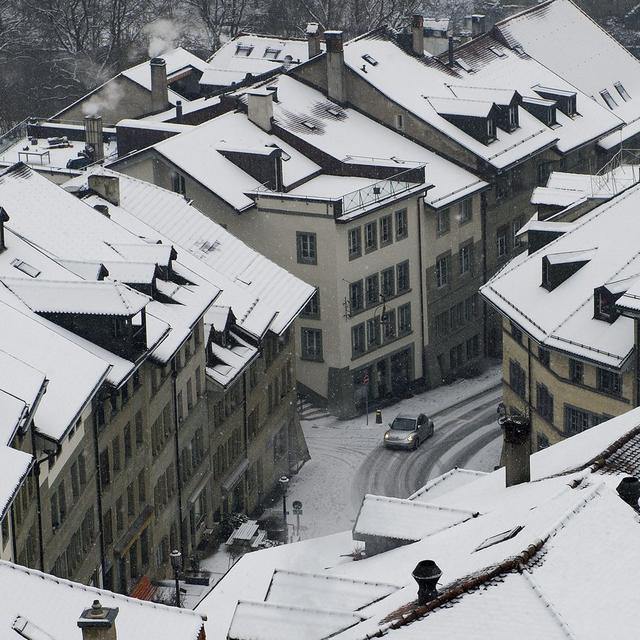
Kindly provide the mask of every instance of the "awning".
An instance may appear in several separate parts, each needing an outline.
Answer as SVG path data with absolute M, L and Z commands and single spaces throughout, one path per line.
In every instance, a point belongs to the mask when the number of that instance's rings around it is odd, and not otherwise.
M 233 489 L 238 483 L 241 479 L 244 473 L 247 469 L 249 465 L 249 461 L 245 457 L 239 464 L 236 468 L 227 478 L 222 484 L 222 488 L 225 493 L 230 493 Z

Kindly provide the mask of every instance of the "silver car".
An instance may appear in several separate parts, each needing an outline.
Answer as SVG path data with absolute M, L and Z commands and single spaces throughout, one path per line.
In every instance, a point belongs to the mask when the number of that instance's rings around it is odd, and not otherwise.
M 434 422 L 424 414 L 399 414 L 389 426 L 389 430 L 384 435 L 384 445 L 389 448 L 394 448 L 415 449 L 425 440 L 433 435 L 434 431 Z

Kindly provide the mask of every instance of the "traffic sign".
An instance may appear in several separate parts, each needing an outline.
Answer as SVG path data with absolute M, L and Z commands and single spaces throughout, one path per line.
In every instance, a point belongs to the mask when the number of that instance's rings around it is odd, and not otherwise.
M 364 385 L 368 385 L 369 383 L 369 376 L 368 372 L 365 372 L 362 381 Z
M 292 502 L 293 515 L 302 515 L 303 512 L 302 507 L 303 506 L 301 501 L 297 500 Z

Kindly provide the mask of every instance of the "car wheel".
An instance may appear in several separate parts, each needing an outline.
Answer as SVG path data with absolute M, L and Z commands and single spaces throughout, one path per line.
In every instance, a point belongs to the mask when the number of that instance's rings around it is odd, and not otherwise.
M 414 440 L 413 450 L 416 450 L 418 447 L 420 443 L 420 442 L 419 438 L 415 437 L 417 438 Z

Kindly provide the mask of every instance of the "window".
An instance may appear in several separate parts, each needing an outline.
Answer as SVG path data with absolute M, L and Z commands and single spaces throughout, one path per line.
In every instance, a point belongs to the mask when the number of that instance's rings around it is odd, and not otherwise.
M 448 232 L 450 228 L 450 211 L 447 207 L 447 209 L 436 211 L 436 230 L 438 235 L 444 234 Z
M 253 49 L 253 46 L 249 45 L 237 44 L 236 49 L 235 55 L 238 56 L 248 57 L 251 53 Z
M 548 368 L 550 365 L 550 351 L 542 347 L 538 347 L 538 359 L 542 365 Z
M 477 358 L 479 355 L 479 336 L 476 334 L 471 338 L 467 340 L 466 345 L 466 352 L 467 360 L 471 360 Z
M 348 231 L 348 251 L 349 259 L 354 259 L 358 257 L 362 254 L 361 235 L 361 227 L 357 227 Z
M 381 317 L 382 326 L 383 340 L 386 342 L 390 341 L 394 339 L 396 335 L 396 314 L 395 310 L 389 310 Z
M 462 224 L 469 222 L 472 218 L 472 212 L 473 202 L 472 198 L 465 198 L 460 204 L 460 214 L 459 223 Z
M 547 436 L 543 434 L 538 432 L 537 435 L 537 451 L 548 448 L 551 445 Z
M 113 530 L 112 513 L 110 509 L 105 512 L 103 520 L 104 541 L 107 546 L 113 542 Z
M 536 399 L 537 409 L 540 416 L 549 422 L 553 424 L 553 397 L 546 386 L 538 383 L 536 389 Z
M 186 182 L 184 176 L 176 172 L 172 174 L 172 191 L 178 194 L 182 195 L 186 195 Z
M 602 392 L 618 396 L 621 395 L 622 387 L 622 383 L 620 374 L 602 368 L 598 368 L 597 373 L 597 379 L 598 389 Z
M 302 353 L 301 358 L 307 360 L 322 361 L 323 357 L 322 346 L 322 333 L 320 329 L 302 328 L 301 331 L 301 349 Z
M 521 242 L 517 235 L 523 225 L 523 221 L 522 216 L 520 216 L 512 221 L 512 242 L 514 247 L 520 246 Z
M 80 494 L 80 489 L 78 468 L 77 461 L 72 463 L 70 472 L 71 478 L 72 498 L 73 496 L 74 501 L 77 500 Z
M 505 225 L 499 228 L 496 233 L 497 253 L 498 258 L 503 258 L 507 256 L 508 252 L 508 226 Z
M 581 432 L 587 429 L 592 425 L 589 412 L 584 411 L 571 406 L 565 405 L 565 430 L 570 436 Z
M 522 344 L 523 334 L 519 327 L 514 323 L 512 321 L 510 324 L 510 332 L 512 337 L 514 341 L 519 342 L 517 343 Z
M 319 290 L 316 290 L 313 295 L 303 309 L 301 315 L 303 317 L 315 319 L 319 319 L 320 317 L 319 294 Z
M 367 348 L 372 349 L 380 344 L 380 322 L 378 316 L 367 320 Z
M 469 273 L 472 273 L 473 255 L 473 244 L 467 244 L 460 247 L 459 254 L 459 267 L 461 275 Z
M 350 305 L 351 315 L 360 311 L 364 308 L 363 283 L 362 279 L 356 282 L 350 283 L 349 288 Z
M 297 248 L 297 259 L 298 263 L 307 264 L 317 264 L 317 257 L 316 234 L 308 232 L 296 232 Z
M 594 319 L 603 320 L 612 323 L 616 320 L 618 316 L 615 307 L 615 300 L 604 288 L 594 289 Z
M 408 304 L 403 305 L 398 308 L 398 335 L 405 335 L 411 333 L 411 307 L 410 303 L 406 303 Z
M 454 370 L 460 367 L 464 363 L 463 356 L 463 345 L 459 344 L 451 348 L 449 353 L 450 359 L 450 369 Z
M 400 263 L 396 266 L 397 276 L 397 290 L 398 294 L 408 291 L 410 287 L 409 264 L 409 260 Z
M 118 497 L 116 501 L 115 512 L 116 510 L 116 528 L 119 533 L 124 527 L 124 520 L 123 501 L 122 497 Z
M 396 235 L 396 239 L 399 240 L 408 237 L 408 221 L 407 212 L 406 208 L 401 210 L 396 212 L 395 215 Z
M 387 300 L 395 295 L 395 277 L 394 268 L 392 267 L 381 272 L 381 293 L 383 298 Z
M 491 142 L 496 139 L 496 127 L 495 122 L 493 118 L 489 117 L 487 120 L 487 142 Z
M 464 302 L 464 307 L 465 321 L 470 321 L 477 317 L 478 311 L 478 307 L 477 303 L 478 299 L 478 294 L 474 294 L 468 298 Z
M 351 328 L 352 353 L 352 357 L 357 357 L 365 352 L 365 327 L 363 322 Z
M 365 252 L 370 252 L 377 249 L 377 222 L 371 222 L 364 225 L 365 245 Z
M 584 368 L 584 364 L 581 362 L 570 358 L 569 363 L 569 376 L 572 383 L 579 384 L 583 384 Z
M 145 471 L 144 469 L 139 472 L 138 477 L 138 500 L 141 505 L 146 502 L 146 486 Z
M 281 49 L 277 49 L 272 47 L 266 47 L 263 56 L 265 58 L 276 60 L 281 52 Z
M 77 460 L 78 464 L 79 477 L 80 485 L 83 488 L 87 484 L 86 465 L 84 453 L 82 451 L 79 455 Z
M 124 452 L 125 462 L 127 462 L 131 459 L 132 455 L 132 446 L 131 425 L 128 421 L 124 429 L 124 433 L 123 437 L 124 441 Z
M 380 220 L 380 244 L 381 246 L 389 244 L 393 241 L 392 218 L 392 215 L 385 215 Z
M 463 325 L 463 312 L 464 307 L 462 302 L 454 305 L 450 308 L 449 312 L 450 320 L 450 324 L 451 330 L 455 330 Z
M 134 483 L 130 483 L 127 488 L 127 512 L 129 516 L 135 516 L 135 492 Z
M 436 282 L 436 286 L 439 288 L 444 286 L 448 284 L 449 280 L 449 256 L 444 256 L 437 259 L 435 268 Z
M 511 131 L 518 127 L 519 124 L 518 119 L 518 105 L 511 105 L 508 110 L 508 122 L 509 130 Z
M 139 449 L 144 443 L 143 424 L 143 420 L 141 411 L 136 412 L 135 421 L 136 445 Z
M 435 317 L 435 332 L 436 336 L 442 337 L 448 335 L 449 331 L 449 313 L 446 311 L 439 314 Z
M 617 102 L 615 100 L 611 95 L 607 89 L 600 91 L 600 94 L 606 105 L 612 110 L 618 106 Z
M 110 475 L 109 458 L 109 453 L 107 448 L 100 453 L 99 460 L 99 468 L 101 484 L 103 487 L 107 487 L 110 483 L 111 479 Z
M 515 393 L 522 398 L 525 399 L 526 393 L 526 377 L 525 372 L 518 362 L 510 359 L 510 385 Z
M 542 162 L 538 164 L 537 170 L 537 174 L 538 186 L 544 186 L 547 184 L 548 180 L 553 168 L 553 163 L 549 162 Z
M 618 93 L 625 102 L 631 99 L 630 96 L 621 82 L 616 82 L 614 85 Z
M 403 131 L 404 129 L 404 119 L 402 114 L 396 114 L 395 117 L 395 126 L 397 130 Z
M 120 441 L 118 436 L 115 436 L 112 442 L 112 456 L 113 470 L 116 471 L 120 470 L 121 466 L 120 462 Z
M 11 261 L 11 265 L 17 269 L 33 278 L 36 278 L 42 272 L 29 264 L 19 259 L 15 258 Z
M 374 274 L 367 277 L 365 281 L 366 303 L 368 307 L 377 305 L 380 301 L 379 290 L 379 279 L 378 274 Z

